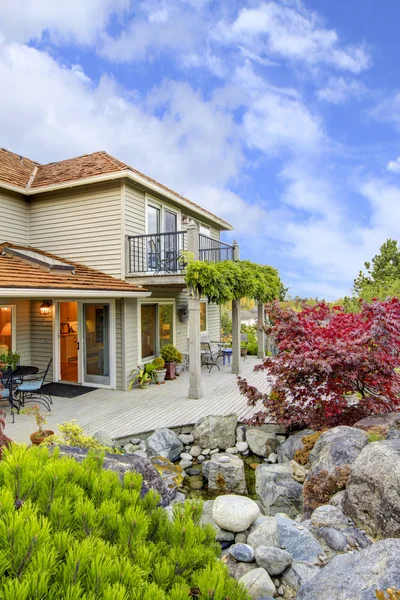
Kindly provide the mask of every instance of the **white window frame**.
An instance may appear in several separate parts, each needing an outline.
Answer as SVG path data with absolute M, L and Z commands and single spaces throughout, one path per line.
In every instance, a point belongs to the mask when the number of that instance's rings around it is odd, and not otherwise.
M 199 222 L 199 232 L 200 234 L 211 238 L 212 237 L 211 232 L 211 226 L 207 225 L 202 224 L 204 223 Z
M 161 299 L 149 297 L 145 299 L 138 299 L 138 350 L 139 364 L 145 364 L 153 361 L 155 357 L 159 355 L 160 348 L 159 331 L 159 321 L 158 308 L 157 311 L 157 325 L 156 329 L 157 335 L 157 346 L 158 354 L 150 357 L 142 358 L 142 336 L 141 313 L 141 309 L 142 305 L 146 304 L 167 305 L 172 305 L 172 313 L 173 317 L 172 330 L 172 338 L 171 343 L 176 346 L 176 303 L 175 299 Z
M 0 311 L 2 307 L 3 308 L 10 308 L 11 310 L 11 350 L 12 352 L 16 352 L 16 305 L 8 304 L 0 304 Z
M 161 210 L 160 217 L 161 221 L 160 226 L 160 234 L 164 233 L 165 211 L 167 210 L 176 214 L 177 216 L 177 231 L 181 231 L 181 217 L 182 217 L 180 209 L 174 207 L 146 193 L 145 194 L 145 212 L 146 210 L 145 220 L 146 234 L 150 233 L 149 232 L 148 227 L 148 206 L 150 205 Z

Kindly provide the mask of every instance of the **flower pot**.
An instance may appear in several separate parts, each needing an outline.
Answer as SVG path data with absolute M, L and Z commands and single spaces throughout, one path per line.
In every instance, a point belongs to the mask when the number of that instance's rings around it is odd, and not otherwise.
M 153 373 L 155 382 L 157 385 L 165 383 L 164 381 L 166 377 L 167 369 L 164 368 L 164 369 L 155 370 Z
M 151 382 L 151 380 L 147 380 L 147 381 L 140 383 L 139 382 L 139 387 L 142 389 L 147 389 L 149 386 Z
M 54 435 L 54 431 L 48 430 L 43 430 L 41 433 L 37 432 L 30 434 L 30 439 L 33 445 L 40 445 L 44 440 L 44 439 L 53 435 Z
M 168 380 L 172 380 L 176 378 L 176 373 L 175 371 L 176 367 L 176 363 L 174 362 L 170 362 L 172 363 L 165 363 L 166 373 L 166 379 Z
M 180 376 L 184 369 L 184 364 L 182 363 L 177 363 L 175 368 L 176 376 Z

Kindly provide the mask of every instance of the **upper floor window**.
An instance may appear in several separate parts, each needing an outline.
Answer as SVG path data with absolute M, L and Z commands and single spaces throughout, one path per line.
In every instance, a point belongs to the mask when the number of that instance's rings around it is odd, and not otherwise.
M 147 206 L 147 234 L 172 233 L 178 231 L 178 213 L 164 206 L 149 203 Z
M 14 349 L 14 329 L 13 325 L 14 317 L 14 308 L 11 306 L 7 306 L 3 305 L 5 306 L 0 306 L 0 354 Z

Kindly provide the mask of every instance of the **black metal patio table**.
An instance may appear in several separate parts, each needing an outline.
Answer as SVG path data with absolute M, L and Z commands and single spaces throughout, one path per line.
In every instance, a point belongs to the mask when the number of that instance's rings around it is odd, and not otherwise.
M 21 403 L 18 399 L 14 398 L 13 389 L 13 384 L 16 383 L 20 384 L 24 378 L 38 373 L 40 368 L 34 366 L 30 366 L 18 365 L 14 371 L 10 368 L 2 372 L 2 377 L 3 381 L 9 390 L 9 396 L 8 400 L 11 406 L 12 418 L 12 422 L 15 423 L 15 419 L 14 408 L 19 412 L 21 407 Z M 18 404 L 18 406 L 15 405 L 15 400 Z

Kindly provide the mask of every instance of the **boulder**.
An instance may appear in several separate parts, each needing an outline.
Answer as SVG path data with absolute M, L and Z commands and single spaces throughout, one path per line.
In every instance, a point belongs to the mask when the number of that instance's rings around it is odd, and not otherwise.
M 103 468 L 117 473 L 122 481 L 126 472 L 136 472 L 142 474 L 142 496 L 151 489 L 157 492 L 161 496 L 160 504 L 165 507 L 177 496 L 177 488 L 168 488 L 158 472 L 147 457 L 141 457 L 136 454 L 130 455 L 126 455 L 106 454 L 103 463 Z M 66 455 L 70 456 L 80 463 L 87 457 L 88 450 L 81 448 L 77 448 L 66 446 L 60 446 L 60 455 Z
M 236 580 L 238 580 L 246 574 L 252 570 L 256 569 L 257 567 L 256 563 L 254 562 L 250 563 L 240 562 L 236 562 L 236 560 L 232 558 L 232 562 L 233 561 L 236 563 L 234 569 L 234 573 L 233 575 Z
M 246 427 L 243 425 L 239 425 L 236 429 L 236 442 L 245 442 L 246 436 Z
M 302 511 L 303 502 L 303 498 L 302 494 L 303 490 L 302 485 L 292 479 L 292 467 L 286 464 L 270 465 L 262 464 L 257 467 L 255 472 L 256 478 L 256 491 L 266 515 L 274 515 L 282 512 L 294 517 Z
M 390 537 L 400 537 L 400 438 L 378 442 L 370 443 L 359 455 L 352 467 L 344 501 L 344 511 L 358 524 L 375 536 Z
M 228 495 L 223 496 L 218 496 L 215 500 L 213 505 L 212 516 L 217 525 L 223 529 L 233 532 L 241 532 L 247 530 L 250 526 L 260 515 L 260 510 L 256 502 L 244 496 Z
M 294 561 L 290 567 L 283 573 L 281 579 L 283 583 L 296 593 L 305 584 L 311 580 L 314 576 L 320 572 L 320 567 L 299 562 Z M 316 597 L 312 600 L 322 600 L 325 598 L 328 600 L 337 600 L 329 596 L 328 598 L 326 594 L 320 597 Z
M 354 548 L 364 548 L 371 544 L 363 533 L 349 524 L 349 520 L 338 507 L 330 505 L 324 505 L 317 508 L 312 514 L 308 528 L 318 539 L 323 541 L 329 548 L 337 552 L 344 551 L 348 546 Z
M 315 433 L 312 429 L 306 429 L 289 436 L 284 442 L 280 444 L 277 451 L 278 459 L 278 463 L 285 463 L 289 462 L 294 459 L 294 455 L 297 450 L 302 450 L 304 446 L 302 440 L 303 437 Z
M 221 542 L 230 542 L 234 541 L 235 537 L 234 533 L 221 528 L 217 525 L 213 517 L 213 508 L 214 500 L 208 500 L 203 503 L 203 510 L 200 522 L 203 525 L 210 524 L 214 529 L 216 533 L 215 540 Z
M 347 528 L 348 524 L 348 520 L 340 509 L 331 505 L 322 505 L 313 512 L 311 516 L 311 525 L 315 527 L 331 527 L 339 529 Z
M 368 416 L 362 419 L 354 424 L 354 427 L 359 428 L 365 431 L 372 429 L 377 432 L 382 434 L 384 437 L 388 432 L 388 430 L 392 428 L 400 430 L 400 412 L 393 412 L 385 414 Z
M 332 496 L 330 500 L 329 499 L 329 504 L 338 508 L 343 512 L 343 505 L 346 493 L 346 491 L 345 490 L 341 490 Z
M 111 448 L 115 447 L 114 446 L 114 442 L 110 435 L 106 432 L 102 430 L 98 430 L 100 431 L 95 432 L 92 437 L 96 440 L 102 445 Z
M 194 442 L 194 438 L 192 434 L 181 434 L 177 436 L 184 445 L 189 445 L 193 443 Z
M 387 435 L 386 439 L 388 440 L 395 439 L 400 439 L 400 429 L 389 429 Z
M 289 518 L 278 515 L 276 518 L 278 531 L 278 535 L 280 546 L 291 554 L 294 561 L 312 565 L 319 563 L 319 556 L 324 555 L 324 549 L 315 537 L 310 531 Z
M 348 541 L 346 536 L 343 532 L 331 527 L 319 527 L 315 532 L 316 537 L 321 540 L 332 550 L 336 552 L 340 552 L 345 551 L 348 545 Z
M 250 563 L 254 561 L 254 550 L 251 546 L 244 543 L 236 543 L 229 547 L 229 552 L 233 558 L 234 558 L 239 562 L 243 562 Z
M 279 541 L 277 523 L 275 517 L 262 516 L 258 518 L 251 526 L 247 538 L 247 543 L 255 549 L 261 546 L 266 546 L 270 547 L 279 545 Z
M 286 551 L 276 547 L 259 546 L 256 550 L 254 554 L 255 559 L 258 566 L 263 568 L 267 571 L 269 575 L 280 575 L 286 568 L 290 566 L 292 562 L 292 555 Z
M 139 449 L 139 445 L 134 445 L 130 443 L 128 443 L 123 447 L 126 453 L 128 454 L 132 454 Z
M 177 460 L 183 451 L 183 444 L 176 434 L 168 428 L 157 428 L 154 432 L 146 441 L 146 448 L 150 456 L 162 456 L 172 461 Z
M 203 464 L 203 474 L 208 480 L 208 487 L 209 491 L 224 493 L 228 493 L 247 494 L 247 487 L 245 477 L 244 464 L 242 459 L 234 455 L 229 455 L 213 454 L 209 462 Z
M 400 589 L 400 570 L 399 566 L 400 540 L 394 539 L 387 539 L 377 542 L 366 549 L 359 552 L 338 555 L 308 582 L 302 586 L 296 598 L 298 600 L 314 600 L 321 598 L 327 598 L 327 591 L 331 591 L 332 600 L 376 600 L 376 590 L 385 590 L 389 588 Z
M 237 415 L 232 414 L 225 416 L 216 416 L 210 415 L 199 420 L 196 424 L 192 432 L 194 440 L 201 448 L 210 449 L 220 448 L 225 450 L 226 448 L 235 446 L 236 440 Z
M 246 433 L 246 441 L 251 451 L 255 454 L 262 457 L 267 457 L 277 449 L 279 445 L 279 441 L 277 438 L 275 433 L 268 433 L 260 429 L 254 428 L 249 428 Z
M 262 568 L 257 568 L 252 570 L 240 578 L 239 581 L 247 590 L 253 600 L 260 600 L 261 596 L 271 595 L 275 595 L 276 591 L 275 585 L 266 571 Z
M 309 456 L 309 460 L 311 467 L 304 484 L 304 507 L 306 514 L 317 506 L 328 501 L 332 495 L 346 485 L 351 465 L 369 441 L 366 433 L 360 429 L 344 426 L 340 426 L 328 430 L 320 436 Z
M 300 483 L 304 483 L 305 480 L 309 471 L 306 467 L 301 465 L 292 459 L 289 463 L 292 469 L 292 476 L 294 480 Z

